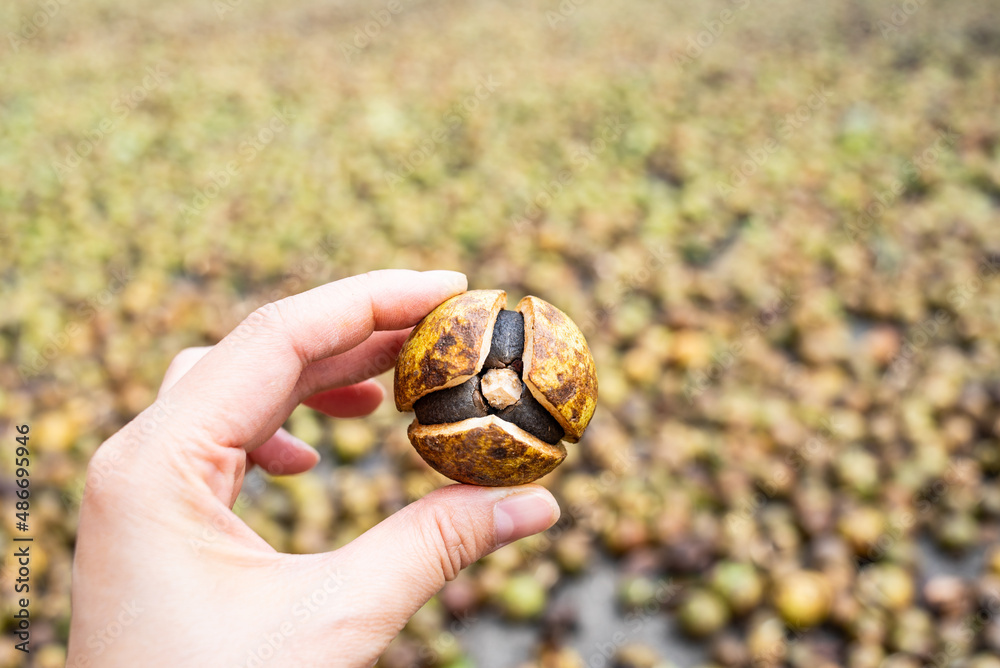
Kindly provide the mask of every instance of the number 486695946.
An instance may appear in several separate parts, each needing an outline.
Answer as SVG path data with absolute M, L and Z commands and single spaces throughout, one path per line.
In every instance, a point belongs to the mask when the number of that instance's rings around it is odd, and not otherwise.
M 30 495 L 29 468 L 30 463 L 29 450 L 27 446 L 29 425 L 20 425 L 15 428 L 19 434 L 16 438 L 18 445 L 15 452 L 16 457 L 15 462 L 16 469 L 15 474 L 17 479 L 16 484 L 18 488 L 14 493 L 20 500 L 15 503 L 17 511 L 16 516 L 19 522 L 27 523 L 29 503 L 27 500 Z

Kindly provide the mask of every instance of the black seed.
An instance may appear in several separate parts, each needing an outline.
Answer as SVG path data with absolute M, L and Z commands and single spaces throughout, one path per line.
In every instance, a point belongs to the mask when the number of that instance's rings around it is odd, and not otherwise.
M 476 376 L 460 385 L 430 393 L 415 402 L 413 408 L 418 421 L 422 424 L 426 425 L 458 422 L 462 420 L 479 417 L 484 417 L 489 414 L 488 407 L 480 391 L 480 378 Z
M 496 413 L 501 418 L 516 425 L 545 442 L 551 444 L 558 443 L 563 437 L 565 433 L 563 429 L 555 419 L 531 394 L 525 385 L 519 400 L 510 406 Z
M 507 310 L 500 310 L 494 326 L 489 354 L 484 364 L 484 368 L 489 369 L 506 367 L 515 361 L 519 361 L 523 353 L 524 345 L 524 324 L 523 317 L 519 312 Z

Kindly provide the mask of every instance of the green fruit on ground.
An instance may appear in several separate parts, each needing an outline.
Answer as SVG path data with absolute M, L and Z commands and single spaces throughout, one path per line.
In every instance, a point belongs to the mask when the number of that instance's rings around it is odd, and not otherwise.
M 807 628 L 815 626 L 825 620 L 830 611 L 832 603 L 832 593 L 823 575 L 819 572 L 802 570 L 783 576 L 776 582 L 772 598 L 774 605 L 785 622 L 792 628 Z
M 547 604 L 547 593 L 545 588 L 532 576 L 525 574 L 516 574 L 509 577 L 503 587 L 500 594 L 500 601 L 501 607 L 506 616 L 514 620 L 520 621 L 538 618 L 544 611 Z
M 710 590 L 704 589 L 696 589 L 689 594 L 678 609 L 678 619 L 683 630 L 688 634 L 695 637 L 700 637 L 711 635 L 725 626 L 729 620 L 729 611 L 723 599 L 717 594 Z
M 912 576 L 903 568 L 895 564 L 886 563 L 873 565 L 863 570 L 858 579 L 859 596 L 866 603 L 881 606 L 891 611 L 898 611 L 906 608 L 913 602 L 915 586 Z
M 726 602 L 732 612 L 737 615 L 743 615 L 755 608 L 759 604 L 764 592 L 764 584 L 763 579 L 755 567 L 749 563 L 735 562 L 722 562 L 716 566 L 711 579 L 711 586 Z

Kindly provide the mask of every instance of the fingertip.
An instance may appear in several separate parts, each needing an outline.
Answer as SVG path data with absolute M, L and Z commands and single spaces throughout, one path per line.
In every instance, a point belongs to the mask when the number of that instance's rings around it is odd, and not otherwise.
M 460 272 L 449 270 L 430 270 L 422 273 L 427 276 L 447 287 L 451 294 L 457 294 L 466 291 L 468 286 L 468 280 L 466 275 Z
M 301 473 L 312 469 L 320 460 L 320 453 L 312 446 L 283 429 L 279 429 L 269 440 L 248 454 L 251 461 L 259 466 L 270 475 L 288 475 Z
M 302 442 L 305 447 L 303 453 L 307 462 L 311 461 L 306 470 L 312 469 L 315 465 L 319 463 L 321 456 L 318 450 L 309 444 Z
M 493 507 L 494 515 L 494 527 L 497 543 L 501 545 L 545 531 L 556 523 L 561 515 L 561 511 L 555 499 L 549 491 L 537 485 L 533 485 L 520 488 L 500 498 Z

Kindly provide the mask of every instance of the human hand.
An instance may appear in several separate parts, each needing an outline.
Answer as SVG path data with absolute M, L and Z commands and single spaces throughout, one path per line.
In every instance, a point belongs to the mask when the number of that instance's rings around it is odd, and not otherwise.
M 299 402 L 337 418 L 370 414 L 383 398 L 383 389 L 370 377 L 390 368 L 410 328 L 441 301 L 466 289 L 465 276 L 451 272 L 380 271 L 335 282 L 258 309 L 215 347 L 183 350 L 169 367 L 156 402 L 98 448 L 88 468 L 73 569 L 71 632 L 67 665 L 73 668 L 91 666 L 360 666 L 373 664 L 411 615 L 461 569 L 504 544 L 550 527 L 559 516 L 554 498 L 541 487 L 489 488 L 455 485 L 440 489 L 399 511 L 345 547 L 318 555 L 279 554 L 230 511 L 249 465 L 256 464 L 268 470 L 279 462 L 284 473 L 305 472 L 319 460 L 315 450 L 279 428 Z M 191 547 L 208 529 L 214 540 Z

